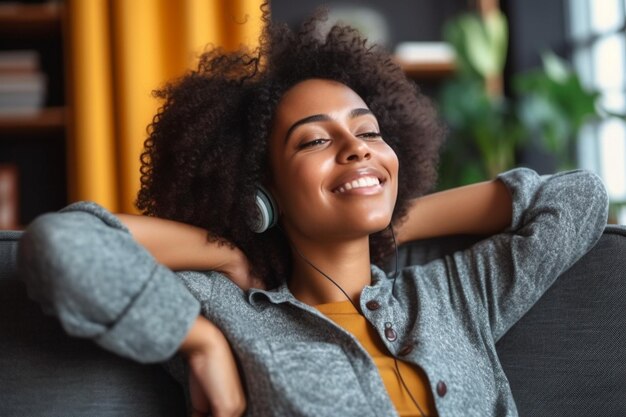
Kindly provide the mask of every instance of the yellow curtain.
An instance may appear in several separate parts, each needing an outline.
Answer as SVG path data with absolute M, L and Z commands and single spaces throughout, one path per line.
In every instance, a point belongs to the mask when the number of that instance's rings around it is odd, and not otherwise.
M 232 49 L 242 44 L 256 46 L 262 29 L 260 0 L 68 0 L 66 18 L 69 125 L 68 161 L 70 201 L 92 200 L 113 211 L 136 212 L 134 204 L 139 186 L 139 158 L 146 135 L 146 129 L 160 104 L 151 95 L 151 91 L 193 67 L 200 53 L 210 44 Z

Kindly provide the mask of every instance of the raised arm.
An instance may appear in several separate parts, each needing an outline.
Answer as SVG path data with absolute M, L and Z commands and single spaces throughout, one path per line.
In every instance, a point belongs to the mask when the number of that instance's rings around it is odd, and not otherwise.
M 174 270 L 202 270 L 214 265 L 219 258 L 226 258 L 228 247 L 218 248 L 207 241 L 207 233 L 204 229 L 178 222 L 152 217 L 119 213 L 114 214 L 133 235 L 134 239 L 147 249 L 159 262 Z
M 399 244 L 414 240 L 457 234 L 468 234 L 491 235 L 502 231 L 511 224 L 512 208 L 512 202 L 510 192 L 501 180 L 488 181 L 431 194 L 414 200 L 408 212 L 405 220 L 396 229 L 396 236 Z
M 44 310 L 57 316 L 68 333 L 74 336 L 92 339 L 107 350 L 143 363 L 164 361 L 180 351 L 190 362 L 190 386 L 193 406 L 204 413 L 211 410 L 213 415 L 240 415 L 245 407 L 245 400 L 235 361 L 227 341 L 217 327 L 201 316 L 199 302 L 194 298 L 174 272 L 160 264 L 137 242 L 117 217 L 94 203 L 77 203 L 66 208 L 59 213 L 52 213 L 39 217 L 27 228 L 19 246 L 18 260 L 22 278 L 26 284 L 30 296 L 41 304 Z M 203 275 L 207 286 L 212 285 L 211 279 Z M 217 257 L 218 266 L 225 263 Z M 223 249 L 216 245 L 216 251 Z
M 191 327 L 200 310 L 199 304 L 173 272 L 159 263 L 133 239 L 129 232 L 117 218 L 101 207 L 92 203 L 78 203 L 69 206 L 57 213 L 50 213 L 39 217 L 28 226 L 19 244 L 18 259 L 21 277 L 26 284 L 30 296 L 41 304 L 44 310 L 57 316 L 67 332 L 75 336 L 90 338 L 107 349 L 140 362 L 154 362 L 166 359 L 174 353 Z
M 541 296 L 560 274 L 571 266 L 596 244 L 606 225 L 608 210 L 608 197 L 601 179 L 596 175 L 584 170 L 569 171 L 547 176 L 540 176 L 534 171 L 524 168 L 518 168 L 499 175 L 499 179 L 509 189 L 512 200 L 512 215 L 509 226 L 500 233 L 479 242 L 467 250 L 455 253 L 433 267 L 445 268 L 450 279 L 448 290 L 457 293 L 453 298 L 466 300 L 465 307 L 470 309 L 466 314 L 475 314 L 474 308 L 485 309 L 494 339 L 501 337 Z
M 250 264 L 243 252 L 234 246 L 207 240 L 207 231 L 198 227 L 174 221 L 153 217 L 119 213 L 115 215 L 131 233 L 134 239 L 153 255 L 158 262 L 173 270 L 215 270 L 223 273 L 243 289 L 264 287 L 263 281 L 253 275 Z

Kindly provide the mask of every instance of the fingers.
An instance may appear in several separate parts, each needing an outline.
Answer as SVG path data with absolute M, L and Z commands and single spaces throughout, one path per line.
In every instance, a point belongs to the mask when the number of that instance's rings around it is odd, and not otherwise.
M 257 288 L 265 290 L 267 289 L 267 287 L 265 283 L 262 279 L 258 277 L 254 277 L 252 280 L 252 286 L 253 288 Z
M 207 325 L 211 328 L 205 332 L 209 337 L 205 345 L 189 355 L 187 359 L 190 371 L 190 392 L 193 409 L 193 417 L 208 415 L 203 411 L 211 409 L 211 417 L 240 417 L 244 412 L 247 405 L 242 382 L 240 378 L 235 359 L 227 340 L 218 328 L 211 323 L 207 321 Z
M 253 274 L 252 273 L 247 265 L 242 269 L 242 270 L 228 274 L 227 275 L 235 284 L 245 291 L 246 291 L 252 288 L 266 289 L 266 285 L 263 279 Z
M 218 268 L 214 269 L 224 274 L 233 282 L 244 291 L 254 288 L 267 289 L 264 281 L 253 273 L 251 264 L 242 251 L 236 248 L 230 250 L 231 257 Z

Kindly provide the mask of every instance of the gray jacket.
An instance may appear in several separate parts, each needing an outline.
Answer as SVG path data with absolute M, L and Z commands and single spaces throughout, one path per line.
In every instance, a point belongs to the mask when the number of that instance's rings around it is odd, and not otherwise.
M 247 416 L 397 416 L 375 365 L 356 339 L 316 310 L 294 298 L 285 285 L 270 291 L 254 289 L 245 293 L 224 276 L 213 272 L 184 272 L 176 274 L 155 262 L 133 239 L 117 218 L 95 203 L 76 203 L 57 213 L 43 215 L 30 225 L 20 245 L 19 260 L 31 297 L 39 301 L 46 310 L 58 316 L 69 334 L 90 338 L 106 349 L 141 362 L 168 361 L 175 375 L 185 367 L 175 353 L 199 312 L 218 325 L 227 337 L 240 364 L 248 397 Z M 372 282 L 361 293 L 360 303 L 364 315 L 378 331 L 382 341 L 394 356 L 423 368 L 428 377 L 440 416 L 518 416 L 507 379 L 496 356 L 495 343 L 539 298 L 555 279 L 593 246 L 600 237 L 607 219 L 608 197 L 599 177 L 581 169 L 544 177 L 522 167 L 499 175 L 513 197 L 512 225 L 504 232 L 479 242 L 471 248 L 421 266 L 407 267 L 401 271 L 392 294 L 391 280 L 379 268 L 372 266 Z

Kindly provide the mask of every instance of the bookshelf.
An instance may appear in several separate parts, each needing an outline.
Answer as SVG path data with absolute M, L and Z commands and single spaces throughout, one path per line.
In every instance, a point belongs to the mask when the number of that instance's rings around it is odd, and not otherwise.
M 36 4 L 13 2 L 0 2 L 0 34 L 4 35 L 9 34 L 14 35 L 41 36 L 55 34 L 59 32 L 61 25 L 61 18 L 62 4 L 59 2 L 53 2 Z
M 61 106 L 43 108 L 34 114 L 9 116 L 0 116 L 0 129 L 1 137 L 7 137 L 10 135 L 29 135 L 45 133 L 63 133 L 65 126 L 65 108 Z
M 67 203 L 66 174 L 66 138 L 65 77 L 62 21 L 63 23 L 63 1 L 17 2 L 0 0 L 0 167 L 2 171 L 3 190 L 11 190 L 0 194 L 0 229 L 19 229 L 41 213 L 60 209 Z

